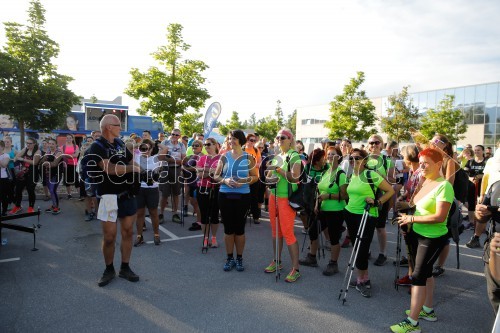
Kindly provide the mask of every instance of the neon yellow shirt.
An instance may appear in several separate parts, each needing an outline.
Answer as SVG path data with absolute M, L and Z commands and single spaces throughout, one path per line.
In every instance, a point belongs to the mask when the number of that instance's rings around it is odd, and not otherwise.
M 441 177 L 435 180 L 440 183 L 426 195 L 415 203 L 416 210 L 414 216 L 422 216 L 431 215 L 436 213 L 437 202 L 446 202 L 453 203 L 454 193 L 453 186 L 447 181 Z M 426 223 L 413 223 L 413 230 L 420 235 L 429 238 L 438 238 L 448 233 L 447 225 L 447 217 L 443 222 L 430 224 Z
M 352 174 L 350 182 L 347 188 L 347 192 L 349 197 L 349 201 L 345 209 L 354 214 L 363 214 L 366 203 L 365 198 L 371 198 L 375 200 L 375 195 L 369 183 L 367 174 L 368 170 L 365 170 L 359 175 Z M 384 180 L 382 176 L 376 172 L 369 170 L 374 186 L 375 193 L 380 184 Z M 369 211 L 369 215 L 373 217 L 378 217 L 378 207 L 372 207 Z
M 339 194 L 340 190 L 340 187 L 347 183 L 347 178 L 345 172 L 341 172 L 339 175 L 339 184 L 337 187 L 337 182 L 335 178 L 338 170 L 342 170 L 339 166 L 335 171 L 330 169 L 324 173 L 318 185 L 318 189 L 321 194 Z M 326 199 L 321 202 L 321 211 L 340 211 L 344 209 L 346 205 L 345 200 L 331 199 Z
M 290 163 L 290 170 L 292 170 L 292 166 L 296 163 L 302 163 L 299 154 L 295 150 L 291 149 L 284 155 L 280 154 L 275 156 L 271 162 L 271 165 L 276 165 L 280 167 L 284 171 L 289 171 L 288 166 Z M 272 194 L 280 198 L 288 198 L 289 194 L 288 193 L 288 180 L 286 179 L 280 174 L 275 171 L 273 171 L 275 177 L 277 175 L 279 179 L 276 187 L 270 190 Z M 292 184 L 292 190 L 294 191 L 298 188 L 298 184 Z M 287 161 L 287 157 L 289 157 L 289 161 Z

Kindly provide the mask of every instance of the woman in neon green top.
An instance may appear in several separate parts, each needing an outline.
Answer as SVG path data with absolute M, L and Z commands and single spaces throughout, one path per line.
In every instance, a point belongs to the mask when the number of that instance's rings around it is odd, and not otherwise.
M 267 184 L 273 184 L 269 200 L 269 215 L 271 223 L 273 242 L 274 258 L 278 257 L 278 263 L 274 261 L 264 269 L 266 273 L 272 273 L 281 268 L 281 254 L 284 238 L 287 244 L 293 267 L 285 280 L 287 282 L 294 282 L 300 277 L 299 266 L 299 250 L 297 240 L 294 234 L 294 220 L 297 213 L 290 207 L 288 199 L 289 183 L 292 183 L 292 190 L 296 191 L 300 175 L 301 160 L 299 154 L 293 149 L 295 144 L 293 135 L 289 129 L 283 128 L 278 133 L 276 139 L 279 145 L 280 152 L 273 159 L 267 168 L 268 174 L 266 178 Z M 276 237 L 279 242 L 278 249 L 276 249 Z M 278 223 L 278 233 L 276 236 L 276 223 Z M 277 250 L 278 256 L 275 255 Z
M 365 297 L 371 297 L 371 285 L 368 273 L 368 259 L 370 246 L 376 225 L 376 220 L 378 216 L 378 208 L 390 199 L 394 193 L 392 186 L 379 174 L 374 171 L 365 169 L 368 159 L 368 152 L 355 148 L 350 155 L 354 163 L 352 175 L 347 190 L 349 201 L 344 210 L 344 216 L 351 239 L 351 242 L 354 243 L 360 227 L 360 223 L 367 204 L 372 206 L 369 211 L 369 216 L 366 222 L 355 264 L 357 269 L 357 280 L 350 283 Z M 380 198 L 376 199 L 375 194 L 378 188 L 385 192 Z
M 397 220 L 402 229 L 412 227 L 410 231 L 411 235 L 409 244 L 415 265 L 412 277 L 411 308 L 405 312 L 409 316 L 398 324 L 391 326 L 392 332 L 410 332 L 418 328 L 418 319 L 422 318 L 429 321 L 436 321 L 437 318 L 433 310 L 434 277 L 432 275 L 433 265 L 448 241 L 447 218 L 454 196 L 453 186 L 442 177 L 440 172 L 443 162 L 443 156 L 437 149 L 428 148 L 419 153 L 419 162 L 421 173 L 425 179 L 419 191 L 414 195 L 413 202 L 415 209 L 415 215 L 401 215 Z
M 323 272 L 324 275 L 330 276 L 338 272 L 338 266 L 337 262 L 340 251 L 339 241 L 342 234 L 342 225 L 344 220 L 342 212 L 346 204 L 345 200 L 347 197 L 347 181 L 346 174 L 339 165 L 339 160 L 342 156 L 338 148 L 331 147 L 329 150 L 332 154 L 331 166 L 322 176 L 318 184 L 318 199 L 316 203 L 315 212 L 318 217 L 322 232 L 328 227 L 328 231 L 331 244 L 331 257 L 330 261 Z M 316 226 L 310 228 L 309 233 L 311 241 L 310 250 L 305 259 L 300 261 L 300 265 L 317 266 L 316 253 L 318 249 L 318 227 L 315 222 Z M 313 261 L 316 265 L 307 265 Z

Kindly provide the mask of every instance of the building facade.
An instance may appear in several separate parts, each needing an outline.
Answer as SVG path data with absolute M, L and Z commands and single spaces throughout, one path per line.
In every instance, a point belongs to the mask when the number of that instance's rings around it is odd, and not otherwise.
M 434 109 L 446 95 L 455 95 L 454 106 L 463 111 L 468 129 L 463 140 L 459 141 L 459 145 L 467 143 L 476 144 L 482 144 L 486 146 L 494 146 L 500 139 L 500 110 L 499 97 L 500 82 L 489 83 L 411 93 L 410 95 L 414 105 L 418 108 L 419 112 L 423 114 L 429 109 Z M 329 104 L 297 108 L 297 138 L 302 140 L 306 145 L 318 143 L 329 134 L 324 124 L 329 118 Z M 376 110 L 377 119 L 387 116 L 388 96 L 371 98 Z M 376 128 L 380 129 L 379 121 Z

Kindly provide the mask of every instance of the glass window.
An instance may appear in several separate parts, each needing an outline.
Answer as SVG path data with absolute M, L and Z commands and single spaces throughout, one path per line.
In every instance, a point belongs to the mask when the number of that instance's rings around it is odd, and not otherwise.
M 493 145 L 495 140 L 495 137 L 492 135 L 484 135 L 484 143 L 482 144 L 487 145 Z
M 418 94 L 410 94 L 410 102 L 411 100 L 413 104 L 417 106 L 418 106 L 419 100 Z
M 465 123 L 468 124 L 473 124 L 473 109 L 471 105 L 467 105 L 469 106 L 465 106 L 464 109 Z
M 434 107 L 440 103 L 445 97 L 445 90 L 440 90 L 436 91 L 435 99 L 434 103 Z M 432 101 L 431 98 L 430 94 L 429 97 L 429 107 L 431 107 L 430 105 Z
M 484 124 L 484 114 L 480 114 L 482 115 L 474 115 L 474 124 Z
M 455 105 L 459 106 L 464 104 L 465 92 L 465 88 L 463 87 L 459 88 L 456 88 L 454 93 L 455 97 Z
M 485 124 L 484 127 L 484 134 L 487 135 L 487 134 L 491 135 L 495 134 L 495 131 L 496 125 L 492 123 L 488 124 Z
M 498 83 L 493 83 L 495 84 L 488 84 L 486 90 L 486 104 L 489 105 L 497 105 L 498 101 Z
M 497 122 L 496 119 L 496 106 L 487 107 L 485 109 L 485 123 L 493 123 Z
M 419 105 L 418 103 L 419 110 L 422 114 L 423 113 L 427 111 L 427 92 L 422 92 L 424 93 L 419 93 Z
M 497 123 L 496 126 L 496 134 L 497 132 L 500 136 L 500 124 Z
M 475 86 L 465 87 L 465 98 L 464 103 L 467 104 L 471 104 L 475 102 Z
M 475 98 L 475 102 L 477 103 L 480 102 L 485 103 L 486 99 L 486 85 L 478 85 L 480 86 L 476 86 Z

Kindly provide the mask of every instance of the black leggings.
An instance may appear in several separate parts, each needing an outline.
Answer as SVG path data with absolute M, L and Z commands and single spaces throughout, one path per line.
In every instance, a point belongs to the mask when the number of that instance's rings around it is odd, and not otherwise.
M 344 219 L 343 211 L 320 211 L 318 215 L 317 219 L 313 219 L 310 224 L 309 231 L 309 236 L 311 241 L 314 241 L 318 239 L 318 222 L 321 227 L 322 233 L 328 226 L 328 232 L 330 240 L 331 245 L 338 245 L 342 234 L 342 227 Z
M 30 207 L 34 207 L 35 202 L 36 198 L 35 191 L 36 183 L 31 179 L 25 179 L 21 180 L 17 179 L 16 182 L 16 189 L 15 204 L 17 207 L 21 207 L 22 195 L 25 186 L 28 193 L 29 208 Z
M 355 266 L 360 270 L 366 270 L 368 267 L 368 260 L 370 247 L 373 237 L 376 225 L 376 218 L 369 216 L 367 220 L 361 240 Z M 350 237 L 351 243 L 354 245 L 358 232 L 361 222 L 362 214 L 354 214 L 344 209 L 344 217 L 346 222 Z
M 11 192 L 12 188 L 11 183 L 8 178 L 0 178 L 0 187 L 1 199 L 0 197 L 1 203 L 1 213 L 3 214 L 7 212 L 7 207 L 9 203 L 9 197 L 11 196 Z
M 412 235 L 408 239 L 410 242 L 409 246 L 411 247 L 411 254 L 414 255 L 413 261 L 415 265 L 412 276 L 412 285 L 417 286 L 425 286 L 428 278 L 432 277 L 433 266 L 446 244 L 449 236 L 445 235 L 437 238 L 427 238 L 411 230 Z
M 200 189 L 197 193 L 196 197 L 199 207 L 201 215 L 201 223 L 204 224 L 219 224 L 219 217 L 218 194 L 218 188 L 208 189 L 204 187 L 200 187 Z M 211 201 L 210 199 L 210 195 L 212 195 Z M 205 193 L 208 191 L 210 193 Z
M 245 234 L 245 224 L 246 222 L 245 215 L 250 206 L 250 194 L 226 193 L 219 192 L 218 201 L 222 219 L 222 223 L 224 224 L 224 233 L 227 235 L 235 235 L 240 236 Z
M 259 219 L 261 216 L 261 211 L 258 206 L 259 200 L 258 195 L 259 197 L 259 188 L 260 182 L 256 182 L 250 185 L 250 196 L 251 194 L 250 208 L 252 215 L 254 219 Z

